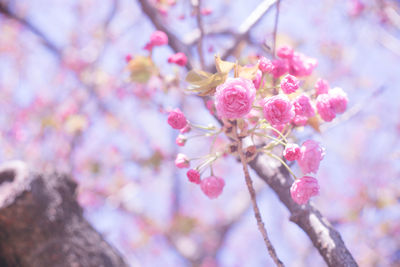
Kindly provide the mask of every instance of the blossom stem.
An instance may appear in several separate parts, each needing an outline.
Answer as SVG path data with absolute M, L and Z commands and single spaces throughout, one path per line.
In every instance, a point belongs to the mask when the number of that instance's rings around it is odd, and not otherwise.
M 270 126 L 265 129 L 270 129 L 277 133 L 280 137 L 282 137 L 283 140 L 287 143 L 288 143 L 288 141 L 284 135 L 278 130 L 275 128 L 271 126 Z
M 287 143 L 283 142 L 282 141 L 282 140 L 276 138 L 269 135 L 264 134 L 260 133 L 254 133 L 255 135 L 268 138 L 278 143 L 284 145 L 282 146 L 286 146 Z
M 264 151 L 266 154 L 275 159 L 276 159 L 282 163 L 289 172 L 295 179 L 296 180 L 298 179 L 296 175 L 295 175 L 291 169 L 281 158 L 270 152 L 266 151 Z

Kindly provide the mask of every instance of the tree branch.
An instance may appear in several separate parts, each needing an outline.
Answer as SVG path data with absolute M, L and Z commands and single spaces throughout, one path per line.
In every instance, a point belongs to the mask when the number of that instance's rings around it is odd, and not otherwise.
M 351 254 L 344 243 L 338 231 L 334 229 L 327 219 L 311 204 L 303 205 L 299 205 L 294 202 L 290 195 L 290 188 L 293 181 L 288 172 L 280 163 L 273 162 L 266 156 L 261 154 L 249 164 L 258 175 L 262 179 L 273 189 L 278 196 L 280 200 L 288 209 L 291 214 L 290 220 L 297 224 L 301 228 L 303 229 L 326 262 L 331 267 L 353 267 L 358 266 Z
M 155 28 L 166 33 L 168 37 L 169 41 L 169 45 L 175 52 L 175 53 L 179 52 L 183 52 L 189 59 L 189 60 L 186 66 L 190 69 L 192 66 L 191 61 L 192 63 L 192 55 L 190 51 L 186 45 L 171 31 L 159 17 L 157 12 L 150 3 L 146 0 L 138 0 L 139 3 L 143 11 L 151 21 Z
M 31 23 L 24 18 L 22 17 L 10 10 L 6 4 L 2 2 L 0 2 L 0 14 L 3 14 L 4 16 L 17 21 L 23 25 L 34 34 L 39 38 L 46 48 L 47 48 L 59 58 L 61 58 L 61 54 L 59 48 L 52 42 L 48 39 L 44 33 Z
M 226 59 L 231 55 L 232 55 L 237 48 L 241 41 L 244 40 L 249 33 L 252 28 L 257 25 L 257 24 L 263 17 L 271 7 L 272 5 L 276 3 L 277 0 L 265 0 L 259 4 L 254 10 L 244 21 L 239 27 L 235 40 L 231 47 L 227 49 L 223 54 L 222 52 L 222 59 Z

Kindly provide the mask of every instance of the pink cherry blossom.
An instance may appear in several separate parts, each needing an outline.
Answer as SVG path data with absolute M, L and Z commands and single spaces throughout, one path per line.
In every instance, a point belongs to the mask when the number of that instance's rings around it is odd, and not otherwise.
M 317 179 L 314 178 L 310 176 L 305 176 L 301 178 L 296 180 L 292 185 L 290 189 L 291 196 L 294 201 L 298 204 L 301 205 L 306 204 L 311 197 L 319 195 L 319 187 Z
M 289 71 L 289 64 L 287 60 L 279 59 L 272 61 L 273 68 L 271 73 L 275 79 L 276 79 L 285 74 Z
M 273 71 L 274 67 L 274 66 L 271 61 L 265 57 L 261 57 L 259 60 L 259 70 L 260 70 L 264 73 L 271 73 Z
M 327 94 L 329 89 L 329 85 L 328 81 L 320 78 L 316 81 L 315 86 L 316 94 L 318 95 L 323 94 Z
M 178 168 L 189 168 L 190 166 L 190 162 L 186 155 L 181 153 L 179 153 L 176 158 L 175 161 L 175 166 Z
M 277 50 L 277 56 L 283 59 L 291 59 L 293 57 L 294 51 L 292 48 L 286 45 L 281 47 Z
M 292 161 L 296 160 L 300 158 L 300 147 L 296 144 L 291 143 L 287 144 L 283 152 L 283 156 L 284 156 L 286 160 L 291 161 Z
M 169 55 L 168 61 L 169 63 L 173 63 L 178 65 L 181 66 L 185 66 L 187 63 L 187 58 L 185 54 L 181 52 L 174 54 L 170 56 Z
M 331 106 L 335 112 L 335 113 L 340 114 L 344 112 L 346 110 L 348 101 L 347 95 L 341 88 L 337 87 L 336 87 L 331 90 L 330 89 L 329 95 L 331 96 L 330 103 Z
M 214 176 L 210 176 L 202 180 L 200 185 L 202 190 L 205 195 L 211 199 L 217 198 L 222 192 L 225 185 L 225 181 L 222 178 Z
M 281 83 L 280 83 L 282 91 L 286 94 L 290 94 L 295 92 L 299 87 L 300 81 L 295 77 L 289 74 L 287 74 L 281 81 Z
M 316 103 L 316 107 L 319 114 L 324 121 L 329 122 L 333 120 L 336 116 L 335 110 L 333 106 L 331 104 L 331 96 L 327 94 L 322 94 L 317 97 Z
M 293 106 L 287 97 L 283 95 L 277 95 L 275 96 L 269 97 L 264 100 L 263 106 L 263 110 L 264 116 L 268 122 L 272 125 L 282 125 L 290 122 L 294 115 L 295 115 Z
M 297 77 L 307 76 L 311 75 L 312 72 L 317 65 L 317 60 L 313 58 L 306 57 L 305 55 L 301 53 L 295 52 L 292 57 L 290 61 L 290 66 L 289 73 Z
M 170 126 L 175 129 L 181 129 L 188 125 L 187 120 L 185 116 L 179 108 L 177 108 L 170 112 L 169 113 L 167 121 Z
M 246 115 L 250 112 L 255 96 L 256 90 L 253 84 L 250 80 L 242 78 L 228 78 L 224 84 L 220 85 L 216 88 L 215 99 L 215 104 L 217 111 L 219 117 L 231 119 L 244 117 Z
M 317 142 L 312 140 L 308 140 L 303 143 L 300 149 L 300 156 L 297 160 L 301 170 L 304 174 L 311 173 L 317 173 L 318 169 L 319 169 L 320 161 L 324 158 L 325 152 L 324 148 L 320 146 L 321 145 Z
M 293 123 L 298 126 L 305 126 L 309 118 L 314 116 L 315 112 L 311 104 L 309 97 L 303 94 L 294 99 L 292 103 L 293 103 L 294 108 L 295 112 L 295 115 L 293 119 Z
M 189 171 L 188 169 L 187 176 L 190 182 L 197 183 L 195 184 L 200 184 L 201 180 L 200 182 L 200 174 L 198 170 L 194 169 L 190 169 Z

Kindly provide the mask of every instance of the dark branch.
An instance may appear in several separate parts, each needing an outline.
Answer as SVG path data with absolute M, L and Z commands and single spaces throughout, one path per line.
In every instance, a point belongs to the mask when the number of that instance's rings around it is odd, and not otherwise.
M 190 69 L 192 68 L 192 56 L 190 51 L 186 45 L 171 31 L 159 17 L 157 12 L 155 8 L 146 0 L 138 0 L 139 3 L 143 11 L 151 21 L 155 28 L 166 33 L 168 37 L 170 46 L 175 52 L 175 53 L 179 52 L 183 52 L 189 59 L 188 63 L 187 63 L 186 67 Z
M 10 10 L 7 5 L 1 2 L 0 3 L 0 14 L 2 14 L 6 17 L 10 19 L 12 19 L 22 24 L 23 25 L 30 31 L 37 36 L 44 45 L 47 48 L 58 57 L 61 58 L 61 54 L 59 49 L 53 42 L 49 40 L 45 34 L 30 22 L 24 18 Z
M 263 180 L 274 190 L 283 204 L 287 207 L 291 214 L 290 220 L 295 223 L 304 230 L 327 264 L 332 267 L 353 267 L 358 266 L 351 254 L 344 243 L 338 231 L 334 229 L 327 219 L 311 204 L 303 205 L 296 204 L 292 199 L 289 192 L 293 180 L 286 169 L 281 165 L 274 165 L 266 155 L 260 155 L 249 164 Z

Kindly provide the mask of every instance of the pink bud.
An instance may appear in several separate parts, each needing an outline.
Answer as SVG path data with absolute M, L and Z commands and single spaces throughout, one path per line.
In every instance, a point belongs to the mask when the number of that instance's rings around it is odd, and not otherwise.
M 212 14 L 213 10 L 210 8 L 203 8 L 200 13 L 204 16 L 208 16 L 208 15 Z
M 175 109 L 169 113 L 167 121 L 170 126 L 175 129 L 180 129 L 184 128 L 187 124 L 187 122 L 186 118 L 179 108 L 177 108 Z
M 184 146 L 187 140 L 187 139 L 183 134 L 182 136 L 181 134 L 177 136 L 176 140 L 176 144 L 179 146 Z
M 186 155 L 185 155 L 181 153 L 179 153 L 176 158 L 175 160 L 175 164 L 177 168 L 189 168 L 190 166 L 190 162 Z
M 125 57 L 125 60 L 127 63 L 131 61 L 132 60 L 132 56 L 129 54 L 128 53 Z
M 174 54 L 170 56 L 169 55 L 168 61 L 169 63 L 173 63 L 178 65 L 181 66 L 185 66 L 187 63 L 187 58 L 185 54 L 181 52 Z
M 283 153 L 283 157 L 284 156 L 286 160 L 291 161 L 292 161 L 296 160 L 300 158 L 300 148 L 297 144 L 293 144 L 289 143 L 291 144 L 287 144 Z
M 290 189 L 291 196 L 294 201 L 298 204 L 300 205 L 305 204 L 308 202 L 309 198 L 315 196 L 319 194 L 319 188 L 318 181 L 314 178 L 309 176 L 305 176 L 301 178 L 296 180 L 292 185 Z
M 162 46 L 168 44 L 168 37 L 165 32 L 160 31 L 156 31 L 152 33 L 150 37 L 150 44 L 153 46 Z
M 222 192 L 225 185 L 225 183 L 223 179 L 219 177 L 213 176 L 211 176 L 206 178 L 201 181 L 201 189 L 205 195 L 211 199 L 217 198 Z
M 201 180 L 200 182 L 200 175 L 199 171 L 194 169 L 190 169 L 189 171 L 188 169 L 187 176 L 190 182 L 198 184 L 200 184 Z

